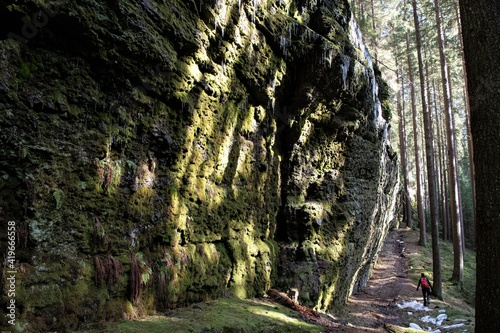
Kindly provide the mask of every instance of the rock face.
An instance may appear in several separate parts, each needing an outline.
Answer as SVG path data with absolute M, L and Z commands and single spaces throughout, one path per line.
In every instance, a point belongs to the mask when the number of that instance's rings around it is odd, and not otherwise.
M 342 306 L 352 291 L 362 288 L 392 221 L 398 184 L 396 159 L 388 139 L 387 91 L 373 65 L 345 0 L 250 1 L 229 0 L 76 2 L 62 1 L 8 1 L 1 5 L 0 76 L 0 194 L 1 246 L 6 249 L 8 220 L 16 223 L 16 321 L 26 331 L 73 330 L 95 322 L 136 316 L 151 310 L 161 310 L 228 294 L 244 297 L 261 295 L 272 286 L 285 291 L 296 287 L 300 303 L 323 310 Z M 10 300 L 3 280 L 3 301 Z

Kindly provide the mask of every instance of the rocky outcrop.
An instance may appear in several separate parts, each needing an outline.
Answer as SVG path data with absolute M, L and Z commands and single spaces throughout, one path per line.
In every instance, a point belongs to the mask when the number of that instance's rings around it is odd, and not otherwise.
M 295 94 L 297 115 L 290 127 L 290 144 L 283 166 L 286 182 L 283 186 L 281 213 L 278 218 L 278 239 L 282 239 L 279 283 L 283 289 L 296 288 L 303 303 L 324 310 L 334 305 L 341 307 L 351 292 L 364 286 L 392 220 L 395 202 L 395 190 L 397 184 L 395 155 L 388 144 L 386 118 L 389 112 L 381 107 L 381 97 L 387 94 L 385 84 L 377 81 L 370 56 L 361 42 L 361 37 L 354 21 L 344 19 L 350 16 L 348 12 L 339 13 L 339 8 L 326 5 L 316 12 L 310 24 L 330 42 L 320 59 L 324 65 L 304 69 L 299 76 L 303 80 L 297 85 L 302 89 Z M 343 30 L 345 39 L 339 38 L 339 24 Z
M 363 286 L 392 220 L 397 186 L 397 163 L 388 139 L 389 110 L 385 107 L 386 89 L 372 63 L 346 1 L 258 1 L 217 0 L 207 1 L 129 1 L 101 2 L 90 0 L 78 3 L 67 1 L 8 1 L 1 6 L 0 83 L 0 190 L 3 250 L 7 242 L 6 221 L 15 221 L 17 234 L 16 255 L 16 320 L 26 331 L 73 330 L 94 323 L 179 306 L 230 293 L 244 298 L 260 295 L 273 286 L 283 290 L 297 288 L 301 303 L 322 310 L 343 305 L 349 293 Z

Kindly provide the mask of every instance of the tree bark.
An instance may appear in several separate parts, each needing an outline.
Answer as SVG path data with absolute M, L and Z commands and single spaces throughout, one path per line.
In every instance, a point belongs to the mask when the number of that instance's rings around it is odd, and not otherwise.
M 406 37 L 407 48 L 408 68 L 410 84 L 410 91 L 412 106 L 413 133 L 414 141 L 415 167 L 416 171 L 417 193 L 417 207 L 419 223 L 420 233 L 419 245 L 424 246 L 426 245 L 426 229 L 424 207 L 422 189 L 421 173 L 420 162 L 420 158 L 419 154 L 420 148 L 418 136 L 418 127 L 416 107 L 415 94 L 414 81 L 412 65 L 410 46 L 409 32 L 407 32 Z
M 439 240 L 440 236 L 439 227 L 440 222 L 439 215 L 440 217 L 439 204 L 440 195 L 439 186 L 439 175 L 440 173 L 438 165 L 436 161 L 436 155 L 439 157 L 440 153 L 436 154 L 436 148 L 432 146 L 433 170 L 433 183 L 435 194 L 435 215 L 433 220 L 432 217 L 432 206 L 431 209 L 431 232 L 432 238 L 433 260 L 433 275 L 434 283 L 433 294 L 438 298 L 442 300 L 442 275 L 440 251 L 440 247 Z M 428 112 L 429 128 L 431 136 L 430 140 L 432 145 L 436 142 L 434 132 L 434 128 L 430 98 L 431 98 L 429 67 L 426 60 L 425 68 L 427 80 L 426 81 L 426 88 L 429 101 L 428 106 Z
M 443 234 L 442 236 L 443 240 L 449 241 L 451 239 L 450 236 L 449 225 L 448 212 L 447 187 L 446 175 L 444 158 L 443 147 L 443 137 L 442 133 L 445 132 L 441 130 L 442 126 L 438 112 L 438 105 L 437 101 L 435 84 L 434 79 L 432 83 L 432 88 L 434 99 L 434 110 L 436 122 L 437 142 L 438 149 L 439 171 L 440 178 L 441 204 L 441 213 L 443 229 Z
M 404 110 L 401 102 L 403 98 L 400 96 L 403 95 L 404 97 L 404 89 L 403 84 L 400 73 L 398 69 L 397 78 L 397 84 L 401 86 L 401 90 L 397 92 L 397 106 L 399 121 L 399 128 L 400 152 L 402 169 L 403 179 L 404 180 L 403 187 L 404 191 L 402 201 L 403 199 L 403 220 L 407 227 L 411 227 L 411 204 L 409 196 L 409 179 L 408 174 L 407 155 L 407 151 L 406 130 L 405 123 Z M 396 58 L 396 67 L 398 68 L 398 60 Z
M 459 202 L 459 211 L 460 215 L 459 217 L 460 225 L 461 231 L 462 229 L 461 237 L 462 253 L 465 253 L 465 233 L 463 213 L 462 197 L 462 193 L 459 173 L 458 166 L 458 157 L 456 153 L 454 162 L 457 167 L 455 171 L 457 175 L 455 175 L 457 182 L 456 186 L 457 190 L 457 197 L 460 198 Z M 449 89 L 449 101 L 450 109 L 453 110 L 453 92 L 451 80 L 450 69 L 449 63 L 447 63 L 447 72 L 448 78 L 447 78 Z M 455 122 L 453 112 L 451 114 L 452 130 L 454 134 L 456 129 Z M 454 139 L 454 151 L 456 152 L 458 151 L 456 142 Z
M 476 189 L 476 221 L 477 245 L 476 260 L 477 264 L 476 279 L 476 318 L 475 333 L 496 332 L 500 326 L 500 307 L 498 303 L 500 299 L 500 271 L 498 264 L 500 260 L 500 149 L 500 81 L 498 77 L 498 70 L 500 66 L 500 46 L 498 42 L 500 38 L 500 7 L 498 2 L 489 0 L 461 0 L 460 5 L 462 20 L 466 66 L 467 70 L 471 112 L 471 127 L 473 140 Z
M 469 155 L 470 178 L 473 203 L 473 208 L 475 213 L 476 197 L 476 193 L 474 176 L 475 172 L 474 170 L 473 155 L 473 148 L 471 131 L 470 118 L 470 109 L 469 94 L 467 88 L 467 73 L 464 54 L 464 49 L 462 29 L 460 18 L 460 15 L 458 7 L 458 0 L 455 0 L 454 3 L 455 12 L 457 23 L 458 31 L 458 35 L 462 52 L 461 56 L 462 60 L 462 68 L 464 80 L 465 92 L 464 96 L 465 100 L 465 115 L 466 119 L 465 120 L 467 135 L 467 142 Z
M 434 5 L 436 21 L 436 26 L 438 38 L 438 46 L 440 58 L 441 76 L 444 104 L 444 109 L 446 125 L 447 141 L 448 169 L 450 192 L 451 217 L 454 255 L 454 266 L 451 280 L 460 284 L 463 282 L 464 268 L 464 263 L 462 247 L 462 231 L 460 218 L 461 216 L 460 209 L 458 184 L 455 143 L 455 139 L 453 123 L 453 117 L 449 99 L 446 59 L 444 49 L 444 42 L 441 23 L 439 0 L 434 0 Z
M 425 92 L 425 79 L 423 62 L 422 57 L 422 46 L 417 5 L 416 0 L 413 0 L 412 2 L 416 41 L 420 82 L 421 100 L 424 128 L 428 183 L 430 214 L 431 225 L 432 245 L 433 269 L 433 279 L 434 283 L 433 292 L 436 297 L 442 300 L 441 269 L 441 265 L 439 243 L 439 212 L 438 197 L 436 177 L 435 157 L 433 141 L 433 129 L 431 116 L 427 106 Z
M 444 112 L 441 108 L 441 116 L 436 118 L 440 118 L 439 124 L 439 128 L 441 133 L 440 137 L 441 145 L 441 155 L 442 171 L 441 175 L 443 184 L 443 198 L 444 216 L 444 220 L 443 224 L 446 229 L 446 241 L 452 241 L 451 213 L 450 194 L 450 187 L 448 175 L 448 170 L 449 166 L 447 162 L 447 150 L 446 127 L 444 116 Z M 436 86 L 436 82 L 433 80 L 433 90 L 437 92 Z M 442 96 L 438 96 L 438 99 L 442 99 Z
M 371 18 L 372 26 L 373 32 L 372 30 L 373 46 L 374 58 L 375 64 L 378 64 L 378 49 L 376 25 L 375 16 L 374 4 L 374 0 L 370 0 L 371 12 Z

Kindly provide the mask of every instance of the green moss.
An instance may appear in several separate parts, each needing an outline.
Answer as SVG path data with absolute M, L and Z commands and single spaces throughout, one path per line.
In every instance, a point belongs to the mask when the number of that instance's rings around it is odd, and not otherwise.
M 105 329 L 106 333 L 112 331 L 121 333 L 143 331 L 153 332 L 173 331 L 181 333 L 205 331 L 214 332 L 242 332 L 246 333 L 255 332 L 259 333 L 272 331 L 277 333 L 322 332 L 324 328 L 298 320 L 290 310 L 279 305 L 270 305 L 264 302 L 253 300 L 243 300 L 228 298 L 224 298 L 216 301 L 197 304 L 197 308 L 190 307 L 173 311 L 170 317 L 151 316 L 147 320 L 126 322 Z
M 17 75 L 20 81 L 20 83 L 23 83 L 27 81 L 31 78 L 33 72 L 37 70 L 37 66 L 32 63 L 28 62 L 27 62 L 20 64 Z
M 53 196 L 56 202 L 56 209 L 60 209 L 61 208 L 64 201 L 64 197 L 65 197 L 64 191 L 58 188 L 59 189 L 55 189 L 53 193 Z
M 151 215 L 153 211 L 153 204 L 152 200 L 154 193 L 152 189 L 146 186 L 141 186 L 130 198 L 129 204 L 128 208 L 132 214 L 137 217 L 145 218 Z

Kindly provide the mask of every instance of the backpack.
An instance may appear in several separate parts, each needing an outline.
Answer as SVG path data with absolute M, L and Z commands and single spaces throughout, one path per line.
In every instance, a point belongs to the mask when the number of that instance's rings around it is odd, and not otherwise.
M 422 277 L 420 280 L 422 288 L 430 288 L 430 286 L 427 279 L 428 278 Z

